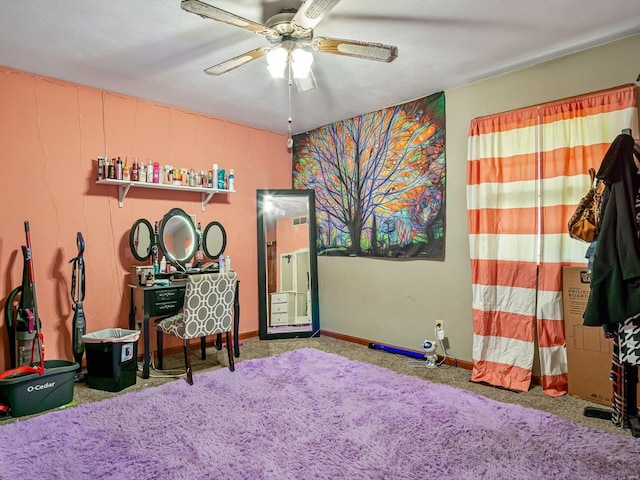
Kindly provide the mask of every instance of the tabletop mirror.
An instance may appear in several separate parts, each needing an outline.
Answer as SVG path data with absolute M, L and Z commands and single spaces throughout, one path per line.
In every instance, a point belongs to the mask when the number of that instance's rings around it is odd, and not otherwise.
M 130 231 L 130 235 L 129 240 L 131 251 L 135 259 L 139 261 L 147 261 L 151 256 L 152 250 L 155 243 L 155 236 L 153 228 L 150 222 L 145 219 L 138 219 L 133 225 Z
M 261 339 L 270 339 L 318 336 L 319 332 L 319 318 L 317 273 L 315 199 L 313 190 L 257 190 L 258 216 L 259 334 Z
M 168 261 L 184 272 L 186 269 L 186 265 L 196 254 L 199 244 L 199 234 L 190 216 L 180 208 L 173 208 L 165 215 L 160 223 L 158 239 L 161 248 Z
M 226 232 L 223 226 L 219 222 L 213 221 L 206 226 L 202 235 L 202 248 L 204 253 L 208 258 L 215 259 L 222 255 L 226 249 L 227 239 Z

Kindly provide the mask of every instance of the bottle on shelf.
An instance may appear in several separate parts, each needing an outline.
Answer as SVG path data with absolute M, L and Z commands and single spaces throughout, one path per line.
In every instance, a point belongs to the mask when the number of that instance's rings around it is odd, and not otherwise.
M 153 164 L 152 177 L 153 183 L 160 183 L 160 167 L 158 162 L 154 162 Z
M 231 272 L 232 271 L 231 262 L 231 258 L 228 254 L 225 259 L 224 266 L 225 264 L 225 269 L 227 272 Z
M 139 179 L 139 168 L 138 161 L 137 157 L 134 157 L 133 162 L 133 164 L 131 170 L 131 180 L 134 181 L 138 181 Z
M 114 166 L 115 159 L 111 159 L 113 160 L 107 160 L 108 163 L 107 168 L 107 178 L 110 179 L 115 179 L 115 164 Z
M 121 158 L 118 155 L 116 162 L 115 173 L 115 177 L 118 181 L 123 179 L 123 166 Z
M 161 260 L 159 268 L 161 274 L 162 273 L 167 273 L 167 265 L 166 256 L 163 255 L 162 259 Z
M 228 190 L 235 190 L 235 182 L 234 169 L 230 169 L 229 171 L 228 182 Z
M 213 163 L 211 188 L 219 188 L 218 185 L 218 164 L 214 164 Z
M 154 173 L 152 161 L 149 158 L 148 163 L 148 164 L 146 168 L 146 179 L 147 183 L 153 183 L 154 181 Z
M 146 166 L 143 162 L 139 162 L 139 181 L 142 182 L 146 183 L 147 179 L 147 171 Z
M 105 177 L 105 172 L 104 174 L 105 166 L 105 158 L 101 156 L 99 156 L 97 160 L 98 160 L 98 180 L 103 180 Z
M 225 273 L 225 257 L 222 255 L 220 255 L 218 259 L 219 274 L 220 273 Z

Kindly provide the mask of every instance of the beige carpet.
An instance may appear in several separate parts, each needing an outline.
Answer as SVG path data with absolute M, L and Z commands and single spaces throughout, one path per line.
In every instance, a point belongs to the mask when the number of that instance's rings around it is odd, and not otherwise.
M 610 421 L 584 417 L 583 412 L 586 406 L 604 407 L 567 395 L 553 399 L 543 394 L 539 386 L 532 387 L 530 391 L 518 393 L 470 382 L 471 371 L 465 369 L 443 366 L 433 369 L 426 368 L 423 362 L 406 356 L 393 354 L 361 345 L 329 337 L 323 336 L 309 339 L 264 340 L 256 338 L 246 339 L 240 349 L 240 357 L 235 359 L 236 364 L 246 359 L 268 357 L 299 348 L 310 347 L 337 354 L 356 361 L 366 362 L 404 374 L 416 376 L 430 381 L 447 384 L 454 387 L 468 390 L 498 401 L 519 404 L 527 407 L 549 412 L 574 422 L 607 431 L 624 435 L 631 435 L 629 430 L 615 427 Z M 113 393 L 89 388 L 83 383 L 77 383 L 74 389 L 74 402 L 90 402 L 175 380 L 151 368 L 151 378 L 142 380 L 140 372 L 135 385 L 129 387 L 118 393 Z M 207 350 L 207 359 L 203 362 L 199 356 L 199 348 L 194 345 L 192 352 L 192 358 L 194 373 L 194 382 L 197 382 L 197 374 L 210 369 L 227 368 L 227 354 L 225 349 L 218 352 L 213 347 Z M 165 368 L 177 368 L 177 374 L 184 372 L 183 355 L 173 355 L 165 358 Z M 184 382 L 184 388 L 190 388 L 183 378 L 177 380 Z

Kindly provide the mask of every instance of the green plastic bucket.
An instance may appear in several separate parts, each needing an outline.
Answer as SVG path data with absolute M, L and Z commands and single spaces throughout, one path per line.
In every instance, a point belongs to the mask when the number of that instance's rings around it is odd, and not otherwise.
M 38 413 L 70 403 L 73 399 L 73 395 L 76 371 L 80 368 L 78 363 L 64 360 L 45 360 L 44 364 L 45 370 L 43 374 L 34 373 L 0 380 L 0 396 L 10 407 L 10 416 L 15 417 Z

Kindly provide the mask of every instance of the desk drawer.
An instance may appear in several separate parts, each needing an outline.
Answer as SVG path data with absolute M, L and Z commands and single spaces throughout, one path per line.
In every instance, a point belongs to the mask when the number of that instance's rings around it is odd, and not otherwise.
M 183 302 L 172 301 L 174 302 L 167 302 L 157 303 L 151 307 L 150 317 L 158 316 L 171 315 L 175 314 L 179 312 L 183 306 Z
M 185 294 L 186 288 L 168 288 L 154 291 L 154 303 L 171 302 L 178 302 L 181 304 L 183 303 Z

